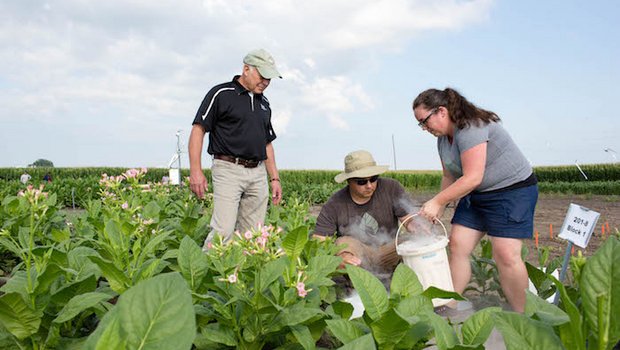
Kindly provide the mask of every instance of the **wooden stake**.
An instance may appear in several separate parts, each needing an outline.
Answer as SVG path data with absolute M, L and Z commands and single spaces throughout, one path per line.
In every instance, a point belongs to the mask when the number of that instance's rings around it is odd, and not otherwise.
M 604 223 L 601 227 L 601 236 L 604 241 L 605 238 L 605 225 Z
M 551 240 L 553 240 L 553 226 L 551 223 L 549 226 L 549 235 Z
M 535 232 L 535 245 L 537 249 L 539 246 L 539 235 L 537 229 Z

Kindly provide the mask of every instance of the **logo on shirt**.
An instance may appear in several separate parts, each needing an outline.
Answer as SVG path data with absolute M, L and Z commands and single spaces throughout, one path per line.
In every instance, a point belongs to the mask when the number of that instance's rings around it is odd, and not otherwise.
M 260 104 L 261 109 L 265 111 L 267 111 L 267 107 L 262 104 Z

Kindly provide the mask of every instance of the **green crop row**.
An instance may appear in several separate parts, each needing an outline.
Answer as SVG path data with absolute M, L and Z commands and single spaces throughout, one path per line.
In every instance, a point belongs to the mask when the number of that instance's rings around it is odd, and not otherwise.
M 119 176 L 128 169 L 122 168 L 30 168 L 26 169 L 32 178 L 29 184 L 37 186 L 44 184 L 46 189 L 57 194 L 59 202 L 68 207 L 83 207 L 85 203 L 100 196 L 99 180 L 104 173 L 111 176 Z M 544 167 L 535 169 L 539 182 L 540 192 L 548 193 L 611 195 L 620 195 L 620 171 L 620 165 L 590 165 L 581 167 L 590 180 L 571 178 L 571 172 L 576 172 L 581 176 L 577 167 Z M 345 185 L 334 182 L 334 177 L 340 172 L 336 171 L 308 170 L 281 170 L 280 174 L 285 200 L 296 198 L 312 204 L 324 203 L 334 192 Z M 395 172 L 391 171 L 382 175 L 395 179 L 410 191 L 439 191 L 442 174 L 438 171 L 414 172 L 407 171 Z M 10 195 L 14 195 L 27 187 L 18 180 L 25 169 L 3 168 L 0 172 L 0 199 Z M 168 175 L 168 169 L 152 168 L 144 176 L 144 180 L 153 183 L 161 182 L 162 178 Z M 42 177 L 49 172 L 52 177 L 52 182 L 43 182 Z M 189 171 L 184 169 L 181 176 L 185 180 L 189 175 Z M 205 169 L 205 174 L 210 182 L 210 169 Z M 602 174 L 609 174 L 603 179 L 598 179 Z
M 536 175 L 541 182 L 581 182 L 586 181 L 586 179 L 579 169 L 580 168 L 586 176 L 588 181 L 598 181 L 602 182 L 609 181 L 620 181 L 620 163 L 615 163 L 611 164 L 594 164 L 582 165 L 558 166 L 535 167 L 534 170 Z

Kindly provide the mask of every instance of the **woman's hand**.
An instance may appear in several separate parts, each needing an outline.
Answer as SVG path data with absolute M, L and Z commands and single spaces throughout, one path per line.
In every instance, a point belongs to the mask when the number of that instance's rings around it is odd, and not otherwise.
M 432 199 L 423 204 L 421 208 L 419 213 L 433 223 L 437 218 L 438 219 L 442 216 L 446 206 L 439 203 L 436 198 L 432 198 Z

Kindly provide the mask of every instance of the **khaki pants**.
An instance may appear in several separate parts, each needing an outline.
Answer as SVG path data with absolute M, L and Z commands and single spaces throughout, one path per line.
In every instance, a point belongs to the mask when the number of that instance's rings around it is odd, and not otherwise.
M 265 165 L 262 161 L 256 168 L 245 168 L 244 166 L 213 158 L 212 172 L 213 200 L 213 212 L 210 224 L 212 230 L 205 241 L 204 248 L 218 233 L 225 240 L 230 240 L 233 232 L 238 229 L 241 233 L 264 222 L 268 203 L 269 192 Z
M 367 245 L 352 237 L 348 236 L 341 236 L 336 241 L 337 246 L 346 244 L 346 247 L 338 253 L 339 255 L 345 252 L 349 252 L 358 257 L 362 261 L 360 265 L 363 268 L 372 272 L 393 272 L 401 259 L 396 250 L 394 243 L 389 243 L 378 247 Z

